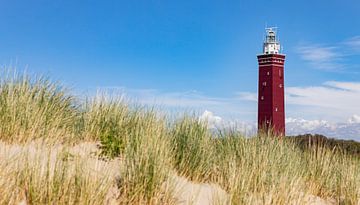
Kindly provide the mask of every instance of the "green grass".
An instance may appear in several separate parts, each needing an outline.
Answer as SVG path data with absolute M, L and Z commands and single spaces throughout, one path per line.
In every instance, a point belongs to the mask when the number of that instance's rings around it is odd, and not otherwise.
M 214 147 L 212 144 L 213 139 L 209 131 L 204 123 L 199 121 L 197 118 L 185 115 L 185 116 L 177 120 L 174 124 L 170 129 L 169 138 L 171 138 L 171 146 L 172 144 L 174 166 L 179 173 L 192 179 L 193 180 L 201 181 L 205 181 L 210 178 L 213 168 L 214 163 L 213 162 L 215 152 L 213 151 Z
M 307 196 L 314 195 L 326 199 L 332 199 L 341 204 L 357 204 L 360 199 L 360 160 L 358 155 L 352 155 L 341 148 L 336 148 L 318 143 L 314 146 L 301 146 L 295 141 L 262 133 L 249 139 L 234 131 L 230 130 L 210 131 L 205 123 L 199 120 L 196 115 L 183 115 L 172 121 L 167 116 L 153 109 L 132 104 L 122 98 L 101 93 L 94 97 L 89 97 L 84 102 L 71 95 L 67 89 L 45 78 L 31 78 L 25 75 L 8 75 L 1 76 L 0 91 L 0 142 L 11 145 L 18 146 L 21 154 L 14 155 L 5 150 L 0 158 L 0 204 L 9 204 L 19 192 L 24 193 L 30 204 L 102 204 L 110 187 L 116 187 L 119 191 L 118 204 L 174 204 L 171 190 L 163 187 L 165 181 L 175 173 L 196 182 L 217 184 L 228 193 L 232 204 L 306 204 Z M 79 157 L 68 152 L 71 146 L 86 142 L 100 143 L 100 153 L 94 156 Z M 123 165 L 113 169 L 120 177 L 110 178 L 110 174 L 102 175 L 87 168 L 91 160 L 107 165 L 117 161 Z M 27 150 L 29 145 L 40 142 L 44 150 L 34 157 L 31 150 Z M 64 148 L 53 155 L 51 151 L 60 145 Z M 43 163 L 43 158 L 48 159 L 48 163 Z
M 78 115 L 78 111 L 74 97 L 68 94 L 67 90 L 57 83 L 54 83 L 43 77 L 36 77 L 32 80 L 28 75 L 13 74 L 10 72 L 3 72 L 0 81 L 0 139 L 9 142 L 25 142 L 41 138 L 46 139 L 55 139 L 59 141 L 73 141 L 76 125 Z

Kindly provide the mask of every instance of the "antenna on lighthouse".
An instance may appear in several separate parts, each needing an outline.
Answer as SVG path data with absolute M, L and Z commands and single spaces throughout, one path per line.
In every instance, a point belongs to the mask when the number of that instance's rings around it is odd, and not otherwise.
M 264 29 L 266 30 L 266 35 L 263 46 L 263 53 L 266 54 L 279 54 L 281 50 L 280 45 L 279 39 L 277 37 L 277 27 L 268 27 Z

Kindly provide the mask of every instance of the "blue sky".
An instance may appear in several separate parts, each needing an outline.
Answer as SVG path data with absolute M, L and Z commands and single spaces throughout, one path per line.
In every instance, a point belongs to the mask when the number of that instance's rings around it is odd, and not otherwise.
M 148 104 L 157 103 L 167 107 L 182 107 L 198 109 L 200 112 L 208 110 L 224 118 L 235 119 L 250 122 L 256 121 L 256 114 L 257 70 L 256 54 L 261 52 L 265 25 L 278 26 L 281 43 L 287 56 L 285 68 L 285 84 L 287 88 L 287 118 L 314 120 L 324 120 L 335 123 L 346 122 L 359 116 L 360 110 L 356 104 L 360 97 L 360 3 L 355 0 L 334 1 L 330 0 L 308 1 L 241 1 L 237 0 L 221 1 L 165 1 L 161 0 L 133 1 L 39 1 L 0 0 L 0 64 L 4 66 L 14 65 L 19 69 L 27 68 L 28 72 L 47 75 L 72 87 L 76 93 L 91 93 L 100 88 L 120 89 L 135 99 Z

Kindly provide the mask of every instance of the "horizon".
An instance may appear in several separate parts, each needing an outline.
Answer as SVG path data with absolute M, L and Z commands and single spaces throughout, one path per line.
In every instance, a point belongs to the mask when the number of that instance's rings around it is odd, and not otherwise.
M 200 1 L 164 2 L 159 0 L 135 2 L 126 2 L 44 1 L 24 2 L 16 1 L 3 1 L 0 16 L 0 62 L 3 67 L 15 67 L 33 74 L 42 74 L 63 82 L 66 86 L 74 88 L 72 93 L 93 95 L 98 89 L 125 93 L 130 98 L 146 105 L 155 105 L 169 111 L 193 110 L 209 118 L 214 123 L 238 123 L 249 129 L 257 121 L 257 103 L 258 67 L 256 57 L 261 52 L 265 27 L 277 26 L 283 51 L 286 56 L 285 67 L 285 82 L 287 134 L 315 133 L 333 137 L 360 141 L 360 57 L 360 21 L 356 21 L 359 17 L 360 3 L 354 0 L 336 2 L 323 0 L 314 2 L 306 1 L 297 2 L 281 1 L 270 2 L 266 1 L 248 2 L 231 0 L 226 3 L 219 1 Z

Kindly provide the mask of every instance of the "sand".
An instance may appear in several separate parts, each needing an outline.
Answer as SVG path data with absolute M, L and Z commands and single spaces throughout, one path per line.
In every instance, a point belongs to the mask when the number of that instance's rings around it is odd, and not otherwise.
M 82 160 L 86 165 L 84 171 L 93 175 L 93 177 L 102 177 L 105 173 L 109 180 L 115 181 L 119 177 L 119 171 L 122 166 L 122 160 L 118 158 L 111 160 L 104 160 L 98 157 L 99 151 L 98 145 L 95 143 L 83 143 L 70 147 L 63 147 L 63 145 L 54 145 L 50 148 L 40 143 L 32 143 L 25 145 L 7 144 L 0 141 L 0 167 L 2 162 L 11 162 L 13 159 L 14 163 L 7 166 L 16 166 L 16 169 L 20 169 L 23 167 L 19 163 L 15 163 L 16 159 L 26 156 L 27 161 L 36 160 L 43 167 L 48 166 L 49 160 L 53 163 L 50 167 L 54 168 L 56 159 L 60 151 L 66 150 L 69 158 L 76 158 Z M 229 194 L 216 184 L 196 183 L 189 180 L 184 177 L 180 177 L 174 171 L 164 184 L 164 189 L 170 189 L 174 192 L 172 196 L 176 204 L 183 205 L 191 204 L 196 205 L 225 204 L 230 204 L 230 198 Z M 121 195 L 115 184 L 109 190 L 106 196 L 104 204 L 113 205 L 118 204 L 117 198 Z M 332 200 L 325 200 L 313 195 L 309 195 L 307 196 L 308 205 L 327 205 L 336 204 L 336 201 Z M 27 205 L 25 195 L 20 189 L 19 194 L 14 200 L 14 204 Z

